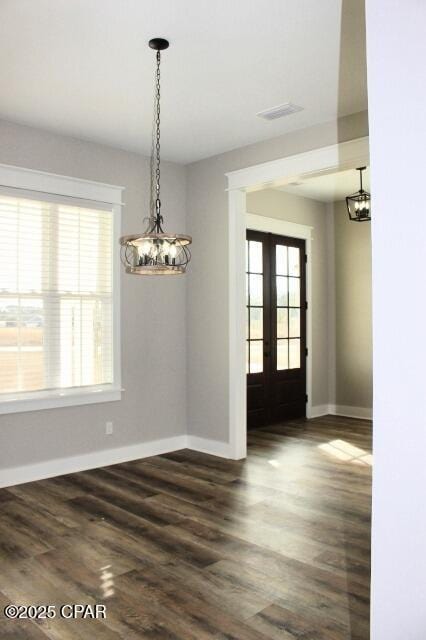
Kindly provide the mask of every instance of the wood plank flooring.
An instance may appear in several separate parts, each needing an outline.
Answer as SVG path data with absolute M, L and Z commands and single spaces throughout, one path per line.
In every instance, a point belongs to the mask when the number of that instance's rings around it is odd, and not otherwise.
M 249 432 L 249 458 L 237 462 L 185 451 L 0 490 L 0 637 L 4 640 L 135 640 L 143 638 L 177 640 L 369 640 L 371 429 L 370 422 L 328 416 L 310 421 L 302 420 Z M 106 604 L 106 620 L 6 620 L 2 610 L 7 603 L 26 604 Z

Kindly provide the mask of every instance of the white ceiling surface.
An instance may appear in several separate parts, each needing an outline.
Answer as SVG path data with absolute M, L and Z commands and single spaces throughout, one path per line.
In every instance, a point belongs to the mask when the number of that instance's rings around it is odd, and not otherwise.
M 186 163 L 321 122 L 366 109 L 364 2 L 360 0 L 155 0 L 3 0 L 0 4 L 0 118 L 144 153 L 150 154 L 154 68 L 154 52 L 148 48 L 147 41 L 153 37 L 167 37 L 172 45 L 163 57 L 162 86 L 163 158 Z M 273 122 L 267 122 L 255 116 L 257 112 L 288 101 L 303 106 L 303 111 Z
M 308 198 L 327 203 L 329 203 L 343 200 L 347 196 L 359 191 L 359 172 L 354 169 L 337 173 L 321 175 L 313 178 L 296 180 L 298 181 L 276 188 L 294 195 Z M 370 189 L 370 170 L 368 166 L 363 173 L 363 186 L 368 192 Z

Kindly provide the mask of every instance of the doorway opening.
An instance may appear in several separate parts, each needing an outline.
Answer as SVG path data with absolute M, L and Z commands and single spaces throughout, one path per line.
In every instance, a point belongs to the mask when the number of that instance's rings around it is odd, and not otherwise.
M 228 174 L 229 210 L 229 412 L 229 438 L 232 457 L 237 459 L 246 457 L 247 445 L 247 341 L 246 331 L 241 329 L 247 324 L 246 262 L 246 228 L 252 228 L 248 222 L 252 211 L 247 207 L 248 196 L 260 190 L 277 188 L 296 183 L 300 181 L 354 169 L 358 166 L 369 165 L 368 138 L 360 138 L 240 170 Z M 309 298 L 311 294 L 311 279 L 308 272 L 313 266 L 308 262 L 306 289 L 308 304 L 306 323 L 306 338 L 308 353 L 306 364 L 306 382 L 308 401 L 306 405 L 306 416 L 309 418 L 330 413 L 330 409 L 336 406 L 328 389 L 322 404 L 312 403 L 312 361 L 316 354 L 312 352 L 312 330 L 315 324 L 310 317 Z M 283 233 L 267 226 L 262 228 L 254 227 L 254 229 L 294 237 L 304 237 L 293 233 Z M 319 384 L 329 384 L 318 375 Z M 294 221 L 290 223 L 296 227 L 304 226 Z M 321 341 L 316 341 L 316 349 L 321 348 Z M 324 359 L 329 357 L 326 345 Z

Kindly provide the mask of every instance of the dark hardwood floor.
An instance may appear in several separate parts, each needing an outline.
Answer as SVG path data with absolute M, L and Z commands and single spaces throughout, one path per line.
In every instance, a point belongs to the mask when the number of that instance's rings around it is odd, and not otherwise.
M 148 638 L 190 640 L 224 639 L 253 640 L 369 640 L 371 424 L 363 421 L 328 416 L 310 421 L 302 420 L 249 432 L 249 459 L 237 462 L 185 451 L 0 490 L 0 636 L 2 640 L 112 640 Z M 28 604 L 100 603 L 106 605 L 106 620 L 7 620 L 2 613 L 7 603 Z

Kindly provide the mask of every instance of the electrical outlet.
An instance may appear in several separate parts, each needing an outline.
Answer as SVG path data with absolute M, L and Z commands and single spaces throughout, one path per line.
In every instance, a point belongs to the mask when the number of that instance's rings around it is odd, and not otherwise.
M 113 432 L 113 422 L 106 422 L 106 426 L 105 431 L 106 435 L 111 435 Z

